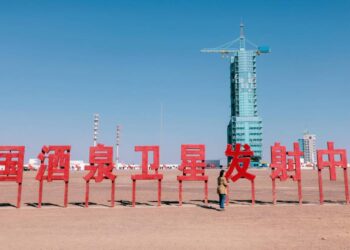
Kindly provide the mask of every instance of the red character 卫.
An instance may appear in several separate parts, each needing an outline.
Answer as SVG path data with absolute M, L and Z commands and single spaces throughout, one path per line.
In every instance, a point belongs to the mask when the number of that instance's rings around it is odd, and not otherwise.
M 234 148 L 234 151 L 232 145 L 228 144 L 225 153 L 225 155 L 232 158 L 231 163 L 230 161 L 229 167 L 225 175 L 226 179 L 235 182 L 242 178 L 247 179 L 251 182 L 252 194 L 252 204 L 255 204 L 255 187 L 254 183 L 255 175 L 247 172 L 249 167 L 251 158 L 254 154 L 251 150 L 248 144 L 243 144 L 243 150 L 241 150 L 241 144 L 237 143 Z M 226 201 L 227 205 L 229 202 L 229 194 Z M 236 174 L 233 174 L 234 170 L 236 170 Z M 228 194 L 229 192 L 229 186 L 228 188 Z
M 25 147 L 23 146 L 0 146 L 0 166 L 4 167 L 0 169 L 0 181 L 12 181 L 17 182 L 18 186 L 17 203 L 17 208 L 20 208 L 21 202 L 22 185 L 23 175 L 23 166 Z
M 161 182 L 163 178 L 163 175 L 158 173 L 159 165 L 159 146 L 135 146 L 135 151 L 138 152 L 142 152 L 142 173 L 140 174 L 132 175 L 131 177 L 133 185 L 132 188 L 132 206 L 135 207 L 136 199 L 136 181 L 139 180 L 158 180 L 158 206 L 162 205 L 161 204 Z M 149 169 L 148 165 L 149 161 L 149 153 L 153 153 L 153 162 L 150 166 L 150 170 L 154 170 L 154 173 L 149 173 Z
M 272 180 L 273 204 L 276 204 L 276 185 L 275 181 L 277 177 L 281 181 L 285 181 L 289 178 L 292 178 L 293 180 L 298 182 L 298 190 L 299 204 L 302 204 L 301 176 L 301 170 L 300 157 L 304 154 L 300 150 L 298 143 L 293 143 L 294 151 L 286 151 L 286 147 L 281 145 L 277 141 L 271 148 L 271 166 L 272 172 L 270 176 Z M 292 157 L 287 160 L 287 156 Z
M 36 176 L 36 180 L 40 181 L 39 186 L 39 196 L 38 207 L 40 208 L 42 204 L 43 181 L 46 180 L 50 182 L 57 180 L 62 180 L 65 182 L 64 201 L 64 207 L 67 207 L 68 203 L 68 184 L 69 180 L 70 160 L 70 154 L 71 146 L 42 146 L 42 152 L 38 155 L 38 159 L 42 162 L 41 163 L 40 167 Z
M 208 203 L 208 177 L 205 173 L 205 166 L 206 168 L 205 159 L 205 145 L 201 144 L 186 144 L 181 146 L 181 158 L 182 162 L 179 168 L 180 171 L 182 171 L 183 175 L 176 177 L 179 182 L 179 205 L 182 206 L 182 181 L 204 181 L 205 187 L 205 197 L 204 199 L 205 203 Z
M 323 168 L 327 167 L 329 168 L 330 178 L 331 181 L 336 181 L 336 167 L 340 167 L 343 168 L 344 179 L 345 193 L 346 203 L 349 204 L 349 191 L 348 187 L 347 160 L 347 154 L 345 149 L 334 149 L 334 142 L 327 142 L 327 149 L 321 150 L 317 150 L 317 154 L 318 176 L 319 186 L 320 200 L 320 204 L 323 204 L 323 191 L 322 172 Z M 336 161 L 336 155 L 340 159 Z
M 89 199 L 89 183 L 92 178 L 97 182 L 101 182 L 105 179 L 110 179 L 112 184 L 111 191 L 111 206 L 114 207 L 115 201 L 115 182 L 116 176 L 112 172 L 114 167 L 113 158 L 113 146 L 104 146 L 103 144 L 99 144 L 94 147 L 90 147 L 90 151 L 89 158 L 90 165 L 85 167 L 86 170 L 89 170 L 89 173 L 84 177 L 86 184 L 85 207 L 88 207 Z

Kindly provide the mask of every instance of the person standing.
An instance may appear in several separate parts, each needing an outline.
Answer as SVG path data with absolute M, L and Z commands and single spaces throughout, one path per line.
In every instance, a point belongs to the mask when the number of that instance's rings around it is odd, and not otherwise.
M 219 176 L 217 180 L 218 185 L 217 190 L 218 196 L 219 194 L 219 199 L 220 209 L 223 210 L 224 210 L 225 206 L 225 202 L 227 193 L 227 186 L 228 184 L 226 178 L 224 177 L 225 171 L 223 170 L 221 170 Z

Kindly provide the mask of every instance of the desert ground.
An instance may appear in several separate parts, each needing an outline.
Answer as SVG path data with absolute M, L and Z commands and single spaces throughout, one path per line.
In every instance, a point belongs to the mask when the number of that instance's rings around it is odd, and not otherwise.
M 250 170 L 256 177 L 256 203 L 253 207 L 250 202 L 250 182 L 243 179 L 230 184 L 231 201 L 225 211 L 218 210 L 216 187 L 216 180 L 219 170 L 206 170 L 209 177 L 209 205 L 203 204 L 204 186 L 202 182 L 184 182 L 183 207 L 178 207 L 178 184 L 175 177 L 181 173 L 177 170 L 164 171 L 162 205 L 157 207 L 157 181 L 137 181 L 136 208 L 131 207 L 131 182 L 130 175 L 136 171 L 118 171 L 115 208 L 110 208 L 110 182 L 106 181 L 97 184 L 93 182 L 90 186 L 90 208 L 84 208 L 85 183 L 82 178 L 85 172 L 71 172 L 69 187 L 69 208 L 63 208 L 63 182 L 44 183 L 43 208 L 37 208 L 38 190 L 38 183 L 35 179 L 35 172 L 25 172 L 23 186 L 22 205 L 20 209 L 15 208 L 17 184 L 6 182 L 0 182 L 0 243 L 1 249 L 170 249 L 315 249 L 350 249 L 350 206 L 345 204 L 343 176 L 341 171 L 337 171 L 337 182 L 329 182 L 328 170 L 323 172 L 325 201 L 324 205 L 319 205 L 317 170 L 302 170 L 303 205 L 299 205 L 297 199 L 297 184 L 290 180 L 286 182 L 277 182 L 277 205 L 272 205 L 271 182 L 268 170 Z

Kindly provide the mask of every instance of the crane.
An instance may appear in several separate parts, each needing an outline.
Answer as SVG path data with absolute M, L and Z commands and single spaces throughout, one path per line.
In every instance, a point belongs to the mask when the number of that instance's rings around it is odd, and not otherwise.
M 235 53 L 239 51 L 245 50 L 246 44 L 246 42 L 252 46 L 253 46 L 255 50 L 257 55 L 269 53 L 271 52 L 269 46 L 258 46 L 247 39 L 245 38 L 244 31 L 244 26 L 243 22 L 241 22 L 240 27 L 240 36 L 236 39 L 234 40 L 221 45 L 215 48 L 205 48 L 201 50 L 201 52 L 206 53 L 219 53 L 224 57 L 228 57 L 229 55 L 230 54 Z M 232 47 L 239 42 L 239 49 Z

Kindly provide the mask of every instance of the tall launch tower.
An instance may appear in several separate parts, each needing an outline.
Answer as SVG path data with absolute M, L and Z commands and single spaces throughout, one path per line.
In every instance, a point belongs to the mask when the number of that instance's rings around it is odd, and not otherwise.
M 257 46 L 248 40 L 246 38 L 244 32 L 244 24 L 240 23 L 240 36 L 235 40 L 222 45 L 216 48 L 200 50 L 201 52 L 212 53 L 219 53 L 226 57 L 230 57 L 230 83 L 231 111 L 230 120 L 227 129 L 227 143 L 233 145 L 237 143 L 245 144 L 249 144 L 254 153 L 254 157 L 252 160 L 251 166 L 259 166 L 259 163 L 262 157 L 262 127 L 263 129 L 262 118 L 258 115 L 257 94 L 256 67 L 256 56 L 266 53 L 270 53 L 269 47 L 265 46 Z M 239 49 L 232 48 L 235 43 L 239 43 Z M 247 49 L 246 44 L 247 43 L 254 49 Z

